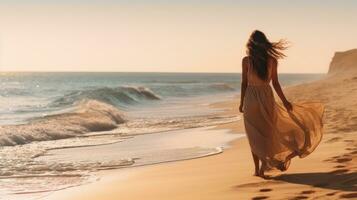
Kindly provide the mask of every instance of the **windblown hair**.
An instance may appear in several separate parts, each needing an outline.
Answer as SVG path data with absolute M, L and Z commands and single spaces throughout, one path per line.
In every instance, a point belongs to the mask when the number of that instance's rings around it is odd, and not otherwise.
M 268 59 L 270 58 L 281 59 L 285 57 L 286 57 L 284 53 L 281 52 L 286 49 L 287 49 L 287 45 L 288 43 L 284 40 L 280 40 L 277 42 L 270 42 L 267 38 L 264 33 L 258 30 L 254 30 L 256 31 L 253 31 L 250 37 L 246 46 L 247 46 L 247 54 L 250 58 L 253 68 L 261 79 L 266 80 L 268 77 Z

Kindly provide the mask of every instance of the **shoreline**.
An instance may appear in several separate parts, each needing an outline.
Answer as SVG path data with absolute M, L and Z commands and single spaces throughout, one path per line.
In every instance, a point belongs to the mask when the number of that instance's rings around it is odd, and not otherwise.
M 61 190 L 55 191 L 51 194 L 47 195 L 41 199 L 57 200 L 64 199 L 97 199 L 97 197 L 90 198 L 90 196 L 95 196 L 96 191 L 92 194 L 87 196 L 87 191 L 91 191 L 94 189 L 105 189 L 107 185 L 112 185 L 112 181 L 123 181 L 123 185 L 124 183 L 132 178 L 137 179 L 142 173 L 146 174 L 151 173 L 150 170 L 156 170 L 162 167 L 166 168 L 172 166 L 193 162 L 209 159 L 208 160 L 214 159 L 225 155 L 227 151 L 231 151 L 232 149 L 237 147 L 237 143 L 246 143 L 247 141 L 246 137 L 240 137 L 231 141 L 227 143 L 228 147 L 222 150 L 221 152 L 203 156 L 185 159 L 180 160 L 168 161 L 158 163 L 143 165 L 126 167 L 118 169 L 102 170 L 97 173 L 101 178 L 97 181 Z M 120 196 L 111 197 L 100 197 L 100 199 L 113 199 L 122 198 L 121 194 L 117 194 Z M 218 126 L 211 128 L 214 129 L 227 129 L 225 128 L 221 128 Z M 81 196 L 82 194 L 86 194 L 85 196 Z M 137 197 L 140 199 L 145 197 Z M 156 197 L 152 197 L 152 199 L 156 199 Z M 129 200 L 133 197 L 128 197 Z M 228 133 L 231 134 L 236 134 L 234 133 Z M 110 194 L 110 192 L 107 193 Z
M 324 145 L 324 149 L 317 150 L 310 158 L 300 159 L 294 159 L 291 168 L 285 173 L 274 171 L 269 174 L 278 177 L 278 179 L 266 180 L 253 176 L 254 166 L 250 156 L 250 151 L 248 141 L 246 137 L 241 137 L 230 142 L 230 148 L 226 149 L 221 153 L 210 156 L 160 163 L 149 165 L 102 171 L 98 173 L 102 178 L 95 182 L 54 192 L 43 199 L 58 200 L 67 199 L 71 200 L 80 199 L 92 200 L 99 199 L 107 200 L 122 199 L 171 199 L 240 199 L 258 199 L 268 197 L 274 199 L 287 199 L 280 196 L 288 197 L 286 192 L 292 193 L 289 198 L 303 198 L 301 194 L 307 193 L 317 199 L 325 199 L 326 195 L 337 194 L 338 190 L 326 188 L 321 183 L 318 187 L 320 181 L 314 177 L 305 184 L 296 185 L 300 181 L 289 180 L 290 177 L 284 180 L 290 174 L 300 174 L 305 175 L 304 170 L 305 162 L 315 162 L 315 166 L 308 170 L 309 173 L 314 174 L 324 173 L 331 174 L 333 179 L 339 172 L 333 174 L 336 170 L 331 166 L 320 164 L 323 160 L 320 156 L 331 147 Z M 334 147 L 340 148 L 344 146 L 343 142 L 334 143 Z M 349 151 L 335 152 L 329 155 L 333 157 Z M 334 138 L 331 134 L 324 138 L 328 141 Z M 243 161 L 239 162 L 232 162 L 232 160 L 237 161 L 239 157 L 244 157 Z M 201 191 L 196 189 L 197 185 L 204 185 Z M 320 196 L 316 195 L 316 189 L 325 195 Z M 205 180 L 210 180 L 214 177 L 214 182 L 205 183 Z M 211 193 L 203 190 L 211 190 L 212 188 L 216 191 Z M 180 194 L 181 195 L 173 198 L 172 193 Z M 281 194 L 280 189 L 288 190 Z M 227 179 L 215 179 L 218 177 L 223 177 Z M 351 133 L 349 137 L 354 137 L 354 133 Z M 211 175 L 216 172 L 221 173 L 217 175 Z M 181 177 L 188 174 L 192 176 Z M 178 182 L 182 184 L 170 184 Z M 274 196 L 266 196 L 267 193 Z M 142 193 L 135 193 L 139 191 Z
M 121 174 L 130 171 L 142 170 L 147 168 L 180 162 L 184 162 L 199 159 L 216 156 L 221 154 L 231 147 L 235 141 L 245 137 L 244 135 L 232 133 L 231 130 L 224 128 L 217 129 L 217 126 L 211 126 L 207 127 L 203 127 L 166 131 L 160 132 L 140 135 L 134 136 L 137 137 L 143 136 L 150 137 L 156 135 L 164 134 L 174 139 L 178 137 L 174 135 L 181 135 L 185 132 L 189 133 L 192 137 L 192 134 L 197 135 L 202 133 L 199 132 L 205 131 L 208 136 L 213 136 L 219 134 L 220 136 L 225 135 L 226 139 L 224 139 L 219 142 L 221 145 L 214 148 L 215 152 L 211 151 L 206 154 L 199 153 L 198 155 L 192 155 L 186 158 L 178 158 L 176 157 L 172 160 L 168 160 L 151 163 L 132 165 L 103 169 L 101 169 L 95 172 L 91 172 L 90 178 L 86 181 L 74 185 L 68 186 L 54 190 L 40 190 L 36 191 L 26 192 L 13 193 L 10 199 L 21 199 L 25 198 L 34 199 L 45 199 L 52 198 L 53 195 L 61 194 L 63 192 L 79 189 L 88 185 L 95 185 L 99 181 L 113 174 L 119 173 Z M 70 147 L 68 148 L 53 149 L 48 152 L 51 156 L 51 157 L 55 155 L 57 151 L 66 151 L 71 148 L 73 153 L 73 149 L 77 149 L 77 147 Z M 110 144 L 106 144 L 104 145 L 96 145 L 92 146 L 82 147 L 80 148 L 87 148 L 105 146 L 112 145 Z M 154 139 L 160 136 L 155 136 Z M 223 142 L 224 140 L 228 140 L 229 141 Z M 234 136 L 228 136 L 230 135 L 236 135 Z M 233 138 L 232 140 L 227 138 Z M 57 176 L 61 178 L 61 175 Z
M 64 161 L 62 157 L 67 158 L 71 156 L 74 160 L 78 160 L 78 155 L 82 155 L 80 159 L 84 161 L 87 153 L 89 156 L 91 161 L 96 160 L 96 152 L 100 155 L 105 155 L 109 154 L 109 160 L 113 159 L 110 152 L 116 152 L 116 150 L 120 150 L 126 152 L 128 151 L 127 146 L 131 146 L 144 145 L 144 149 L 148 146 L 155 146 L 156 142 L 153 143 L 149 141 L 158 141 L 170 144 L 170 149 L 166 149 L 167 145 L 162 146 L 158 149 L 163 149 L 159 155 L 155 147 L 150 149 L 149 155 L 153 155 L 156 159 L 155 160 L 147 159 L 145 155 L 143 158 L 140 154 L 136 156 L 130 155 L 128 157 L 134 157 L 135 161 L 132 165 L 117 167 L 100 169 L 96 172 L 91 172 L 89 180 L 74 186 L 64 188 L 60 188 L 48 193 L 46 191 L 40 199 L 47 199 L 47 196 L 57 192 L 67 191 L 68 188 L 80 188 L 84 185 L 88 185 L 95 184 L 97 181 L 113 171 L 120 173 L 128 170 L 132 168 L 139 169 L 147 167 L 198 159 L 209 157 L 221 154 L 231 147 L 231 143 L 237 139 L 246 137 L 244 136 L 246 135 L 233 133 L 226 128 L 217 129 L 217 126 L 213 125 L 214 126 L 182 129 L 178 130 L 164 131 L 147 134 L 136 135 L 130 140 L 125 140 L 121 142 L 111 144 L 81 147 L 81 149 L 73 148 L 65 148 L 57 149 L 47 152 L 50 159 L 57 160 L 60 162 Z M 174 149 L 175 154 L 170 153 L 168 158 L 165 152 L 169 152 Z M 121 159 L 121 154 L 114 154 Z M 40 160 L 47 160 L 46 155 Z M 105 150 L 110 150 L 111 151 L 106 153 Z M 200 143 L 198 140 L 205 141 Z M 93 153 L 91 147 L 95 150 Z M 29 192 L 28 194 L 32 194 L 34 192 Z M 221 125 L 229 124 L 228 122 Z M 145 140 L 145 144 L 141 142 Z M 180 141 L 178 143 L 174 141 Z M 41 193 L 40 191 L 36 193 Z
M 169 131 L 169 132 L 176 131 L 193 131 L 196 129 L 200 129 L 204 128 L 212 131 L 217 130 L 224 132 L 224 131 L 228 132 L 225 134 L 235 134 L 238 138 L 230 140 L 223 145 L 228 148 L 220 147 L 220 150 L 221 151 L 195 157 L 155 163 L 149 164 L 129 166 L 125 166 L 121 168 L 113 169 L 109 169 L 101 170 L 95 173 L 98 177 L 97 181 L 86 183 L 76 186 L 56 190 L 39 198 L 40 199 L 66 199 L 72 197 L 68 197 L 65 193 L 69 193 L 70 196 L 74 195 L 78 192 L 84 188 L 90 187 L 94 186 L 98 184 L 102 184 L 102 180 L 107 181 L 110 176 L 115 176 L 116 178 L 125 180 L 124 176 L 125 177 L 130 176 L 124 173 L 139 173 L 148 169 L 163 166 L 179 163 L 186 162 L 219 156 L 232 149 L 235 148 L 236 143 L 240 143 L 245 140 L 247 142 L 242 121 L 244 119 L 240 116 L 238 116 L 240 119 L 234 122 L 229 122 L 217 125 L 209 126 L 206 127 L 190 128 Z M 212 107 L 214 109 L 222 109 L 225 110 L 221 112 L 216 116 L 222 116 L 235 115 L 234 110 L 239 108 L 231 108 L 231 106 L 227 107 L 227 103 L 235 102 L 235 100 L 240 96 L 238 95 L 230 100 L 223 101 L 210 104 L 209 107 Z M 166 131 L 157 132 L 148 134 L 140 134 L 134 136 L 157 134 L 157 133 L 168 132 Z M 83 198 L 87 200 L 87 197 Z

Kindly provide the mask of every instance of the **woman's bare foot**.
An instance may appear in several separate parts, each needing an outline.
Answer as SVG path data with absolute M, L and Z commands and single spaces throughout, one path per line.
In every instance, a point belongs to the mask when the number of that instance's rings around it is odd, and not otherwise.
M 290 164 L 291 160 L 287 160 L 286 162 L 282 162 L 277 165 L 276 168 L 280 170 L 281 171 L 286 171 L 288 168 Z
M 270 179 L 272 178 L 268 175 L 263 175 L 265 174 L 258 176 L 264 179 Z
M 268 175 L 265 175 L 264 170 L 260 170 L 259 173 L 258 173 L 255 175 L 264 179 L 268 179 L 272 178 Z

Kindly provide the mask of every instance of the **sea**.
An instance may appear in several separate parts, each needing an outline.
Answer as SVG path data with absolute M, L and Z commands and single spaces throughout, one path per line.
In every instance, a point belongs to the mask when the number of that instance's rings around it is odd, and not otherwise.
M 234 99 L 240 92 L 241 74 L 237 73 L 120 73 L 116 72 L 90 73 L 58 73 L 1 72 L 0 80 L 0 199 L 41 199 L 55 191 L 88 183 L 98 180 L 97 171 L 132 167 L 201 157 L 220 153 L 228 147 L 228 143 L 244 134 L 233 134 L 229 131 L 215 130 L 211 127 L 240 120 L 242 116 L 225 114 L 224 109 L 213 104 Z M 284 87 L 320 79 L 324 74 L 281 74 L 279 80 Z

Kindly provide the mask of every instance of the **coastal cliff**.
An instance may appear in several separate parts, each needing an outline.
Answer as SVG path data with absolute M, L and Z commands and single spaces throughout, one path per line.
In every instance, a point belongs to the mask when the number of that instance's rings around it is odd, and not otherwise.
M 336 52 L 330 64 L 328 74 L 341 74 L 354 73 L 352 74 L 357 73 L 357 49 L 354 49 L 350 50 L 342 52 Z

